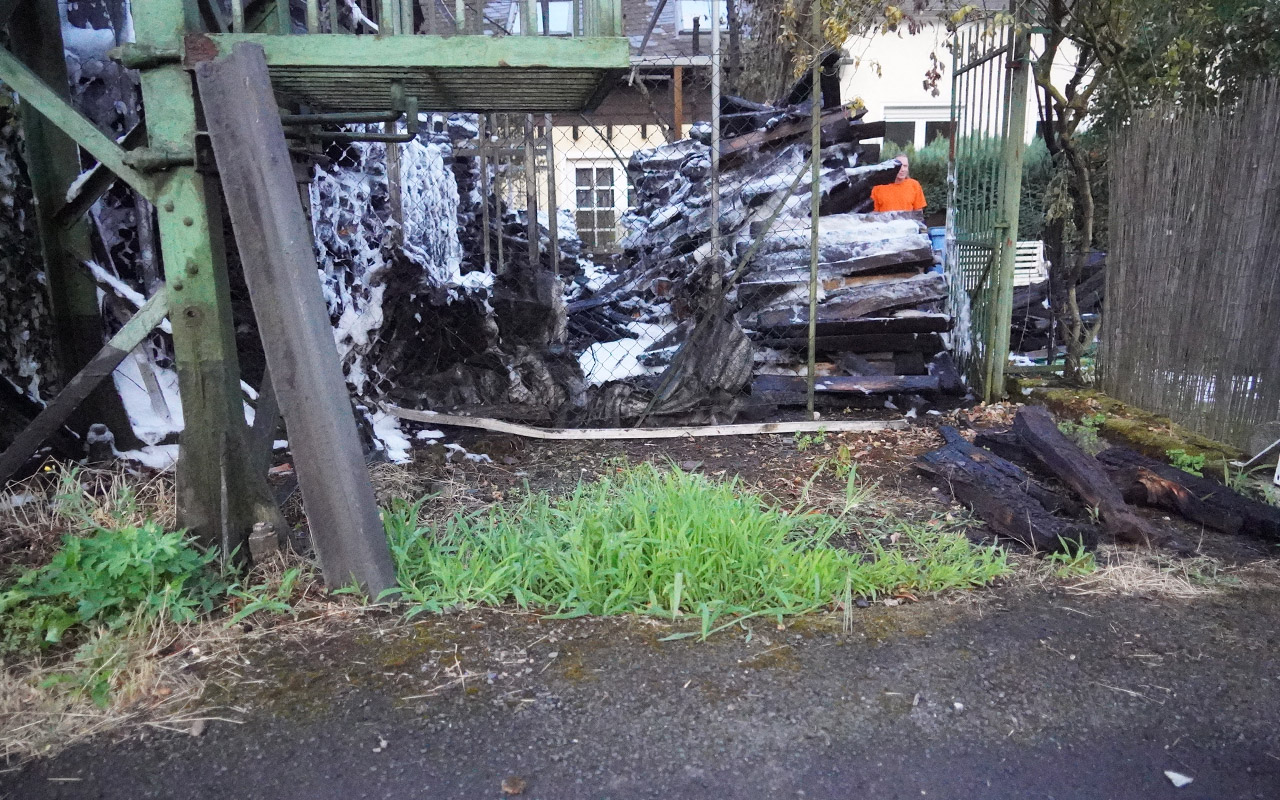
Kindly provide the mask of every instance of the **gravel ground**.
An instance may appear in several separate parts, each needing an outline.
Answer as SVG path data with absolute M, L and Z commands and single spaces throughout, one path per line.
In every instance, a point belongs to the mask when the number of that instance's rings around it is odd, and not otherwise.
M 0 778 L 3 795 L 16 798 L 499 798 L 504 780 L 530 798 L 1280 798 L 1280 656 L 1280 592 L 1264 588 L 1184 599 L 1076 597 L 1060 590 L 1022 587 L 992 591 L 968 600 L 857 609 L 850 634 L 837 618 L 811 618 L 782 631 L 767 621 L 704 641 L 659 642 L 669 628 L 639 620 L 540 620 L 524 614 L 468 613 L 408 625 L 374 620 L 251 655 L 246 666 L 211 690 L 211 699 L 236 705 L 219 713 L 243 723 L 211 722 L 200 737 L 166 731 L 116 742 L 99 739 Z M 1194 778 L 1186 788 L 1174 788 L 1165 769 Z

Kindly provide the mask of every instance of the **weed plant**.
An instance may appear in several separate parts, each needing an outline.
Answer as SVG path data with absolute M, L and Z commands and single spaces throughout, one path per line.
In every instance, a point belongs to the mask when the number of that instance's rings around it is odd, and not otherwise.
M 0 651 L 14 653 L 48 648 L 69 638 L 77 641 L 99 626 L 112 631 L 162 618 L 174 623 L 187 623 L 211 611 L 226 589 L 214 565 L 218 554 L 198 550 L 182 532 L 165 532 L 158 524 L 152 522 L 115 529 L 98 528 L 91 536 L 64 535 L 61 546 L 47 565 L 20 570 L 15 580 L 0 593 Z
M 876 598 L 899 592 L 932 593 L 987 584 L 1010 569 L 1002 549 L 972 545 L 957 526 L 936 519 L 925 525 L 856 516 L 854 505 L 866 496 L 853 469 L 845 508 L 835 514 L 803 507 L 785 511 L 746 489 L 739 481 L 717 482 L 704 476 L 645 464 L 623 469 L 618 475 L 579 485 L 570 495 L 558 499 L 544 493 L 530 493 L 514 505 L 456 514 L 434 529 L 421 522 L 422 503 L 395 503 L 384 516 L 403 598 L 411 604 L 409 615 L 450 608 L 513 603 L 566 616 L 636 613 L 671 618 L 690 613 L 702 621 L 701 635 L 708 635 L 722 616 L 795 615 L 858 597 Z M 861 553 L 830 545 L 832 535 L 859 539 Z

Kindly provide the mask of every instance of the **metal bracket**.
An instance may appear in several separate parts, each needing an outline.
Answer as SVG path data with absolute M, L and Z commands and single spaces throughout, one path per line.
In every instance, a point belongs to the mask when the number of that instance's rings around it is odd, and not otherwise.
M 194 166 L 196 162 L 194 152 L 184 152 L 148 147 L 141 147 L 124 153 L 123 159 L 124 163 L 143 173 L 152 173 L 174 168 L 188 166 Z
M 150 69 L 167 65 L 181 63 L 183 54 L 181 50 L 177 49 L 158 48 L 130 43 L 125 43 L 108 51 L 108 57 L 126 67 L 133 69 Z

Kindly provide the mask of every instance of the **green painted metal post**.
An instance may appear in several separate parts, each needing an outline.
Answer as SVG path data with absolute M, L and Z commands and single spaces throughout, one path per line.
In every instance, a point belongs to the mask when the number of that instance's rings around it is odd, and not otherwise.
M 91 257 L 89 227 L 83 219 L 64 225 L 54 218 L 80 171 L 79 149 L 75 141 L 24 101 L 22 111 L 27 166 L 36 203 L 36 215 L 58 348 L 59 368 L 64 384 L 80 371 L 103 346 L 104 331 L 99 309 L 96 284 L 81 263 Z M 54 0 L 25 0 L 14 13 L 9 23 L 9 36 L 14 55 L 63 100 L 69 96 L 58 9 Z M 92 392 L 70 422 L 82 436 L 93 422 L 102 422 L 111 429 L 121 450 L 139 446 L 118 396 L 108 381 Z
M 190 166 L 169 170 L 156 198 L 160 242 L 170 300 L 174 347 L 185 422 L 177 474 L 179 523 L 207 545 L 218 545 L 227 554 L 243 543 L 255 521 L 282 523 L 264 478 L 251 469 L 246 445 L 247 431 L 241 394 L 225 259 L 221 205 L 217 187 Z M 197 126 L 196 107 L 192 76 L 179 64 L 142 69 L 140 78 L 146 112 L 150 146 L 180 151 L 194 150 Z M 159 50 L 178 50 L 189 27 L 183 0 L 151 0 L 134 13 L 137 44 Z
M 988 341 L 989 379 L 984 389 L 984 399 L 988 402 L 1005 396 L 1005 371 L 1009 356 L 1014 278 L 1023 164 L 1026 147 L 1026 111 L 1029 82 L 1029 35 L 1026 31 L 1027 11 L 1024 0 L 1011 0 L 1010 10 L 1014 19 L 1005 85 L 1005 120 L 1000 172 L 999 221 L 997 228 L 999 234 L 1000 260 L 994 276 L 990 302 L 992 327 Z
M 811 155 L 810 159 L 811 177 L 810 266 L 808 288 L 808 332 L 806 386 L 807 391 L 806 404 L 810 420 L 814 418 L 815 408 L 816 358 L 816 321 L 818 301 L 819 227 L 820 217 L 821 185 L 821 118 L 823 101 L 821 87 L 822 13 L 820 0 L 814 0 L 810 7 L 813 42 L 813 62 L 811 70 Z

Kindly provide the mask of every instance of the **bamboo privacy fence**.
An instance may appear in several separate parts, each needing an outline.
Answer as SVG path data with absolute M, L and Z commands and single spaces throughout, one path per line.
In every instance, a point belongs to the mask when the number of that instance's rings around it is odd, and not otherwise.
M 1100 365 L 1104 390 L 1119 399 L 1164 414 L 1204 435 L 1248 449 L 1251 435 L 1265 423 L 1280 420 L 1280 147 L 1280 81 L 1251 86 L 1239 103 L 1227 109 L 1176 113 L 1166 110 L 1137 121 L 1114 141 L 1110 164 L 1111 197 L 1109 258 Z

